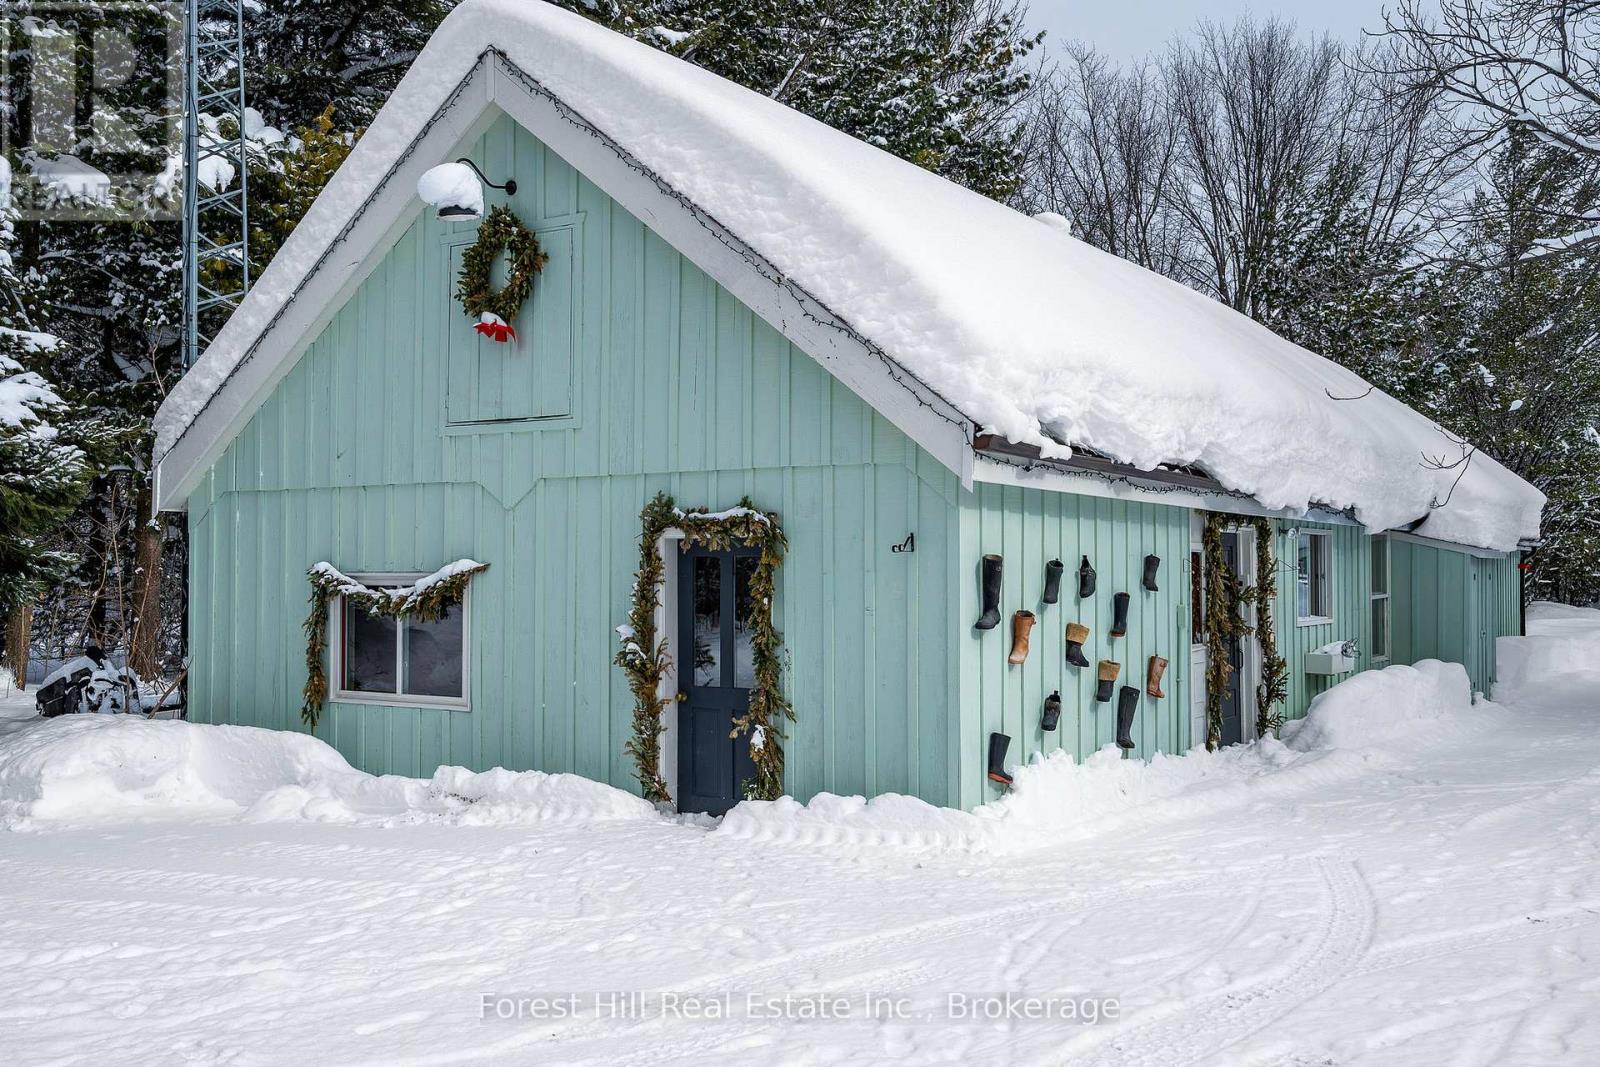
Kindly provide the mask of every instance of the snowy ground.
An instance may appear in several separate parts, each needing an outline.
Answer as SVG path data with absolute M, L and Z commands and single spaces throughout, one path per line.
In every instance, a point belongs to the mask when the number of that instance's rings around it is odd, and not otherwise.
M 994 1064 L 1596 1064 L 1600 1049 L 1600 667 L 1600 613 L 1544 609 L 1530 640 L 1501 648 L 1517 687 L 1496 706 L 1440 709 L 1373 749 L 1351 748 L 1345 732 L 1217 757 L 1033 772 L 1009 806 L 970 817 L 902 804 L 752 809 L 716 830 L 661 820 L 621 800 L 556 779 L 459 775 L 432 783 L 364 780 L 299 747 L 265 770 L 243 739 L 176 724 L 0 723 L 0 946 L 0 1063 L 189 1063 Z M 1120 1017 L 1095 1024 L 950 1018 L 950 992 L 1117 997 Z M 598 1018 L 587 995 L 609 990 L 733 995 L 730 1019 L 666 1018 L 650 999 L 643 1019 Z M 851 1019 L 751 1019 L 744 995 L 788 992 L 849 996 Z M 483 993 L 523 996 L 583 993 L 578 1018 L 482 1020 Z M 1345 721 L 1383 735 L 1382 720 L 1409 718 L 1373 684 Z M 183 751 L 156 781 L 138 769 L 176 736 Z M 288 774 L 296 784 L 251 794 L 240 784 Z M 113 815 L 115 797 L 138 799 L 135 817 Z M 865 993 L 881 994 L 877 1015 L 866 1019 Z

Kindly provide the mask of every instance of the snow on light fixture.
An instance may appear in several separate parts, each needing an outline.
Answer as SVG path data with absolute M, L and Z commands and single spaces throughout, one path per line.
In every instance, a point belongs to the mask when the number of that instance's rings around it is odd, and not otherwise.
M 437 209 L 437 218 L 441 221 L 461 221 L 482 218 L 484 210 L 484 186 L 505 191 L 509 195 L 515 195 L 517 188 L 516 180 L 509 178 L 502 184 L 491 183 L 471 160 L 462 157 L 454 162 L 435 166 L 423 174 L 417 185 L 418 196 L 426 203 Z

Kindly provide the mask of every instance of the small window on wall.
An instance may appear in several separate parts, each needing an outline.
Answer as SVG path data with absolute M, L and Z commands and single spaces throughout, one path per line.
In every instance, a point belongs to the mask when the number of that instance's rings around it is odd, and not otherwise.
M 1372 657 L 1373 661 L 1388 661 L 1391 657 L 1392 623 L 1390 591 L 1391 570 L 1390 563 L 1390 540 L 1384 536 L 1371 537 L 1371 616 L 1372 634 L 1371 639 Z
M 441 617 L 427 622 L 416 618 L 393 618 L 371 612 L 341 596 L 334 607 L 339 630 L 338 685 L 332 699 L 345 702 L 417 705 L 463 709 L 468 706 L 467 677 L 468 609 L 466 599 L 447 605 Z M 352 576 L 370 586 L 405 585 L 422 575 Z
M 1326 531 L 1300 530 L 1297 541 L 1297 614 L 1299 622 L 1305 624 L 1328 621 L 1332 616 L 1331 554 L 1332 544 L 1331 534 Z

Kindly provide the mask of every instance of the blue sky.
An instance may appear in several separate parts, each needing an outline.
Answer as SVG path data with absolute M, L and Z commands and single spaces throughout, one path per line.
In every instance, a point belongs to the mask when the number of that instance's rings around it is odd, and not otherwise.
M 1376 29 L 1381 23 L 1382 0 L 1279 0 L 1250 3 L 1240 0 L 1029 0 L 1032 27 L 1048 31 L 1047 45 L 1057 45 L 1072 39 L 1087 41 L 1112 57 L 1127 60 L 1160 50 L 1171 37 L 1207 17 L 1225 23 L 1246 12 L 1262 17 L 1277 15 L 1293 20 L 1305 30 L 1353 39 L 1365 28 Z

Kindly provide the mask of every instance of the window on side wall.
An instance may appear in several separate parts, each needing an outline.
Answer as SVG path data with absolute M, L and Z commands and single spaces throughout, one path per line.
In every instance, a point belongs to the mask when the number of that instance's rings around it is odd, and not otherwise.
M 1371 637 L 1372 659 L 1376 662 L 1386 662 L 1391 658 L 1392 622 L 1390 590 L 1391 575 L 1389 538 L 1385 536 L 1373 536 L 1371 540 Z
M 1298 535 L 1296 592 L 1297 598 L 1297 621 L 1303 625 L 1332 620 L 1331 554 L 1332 540 L 1330 532 L 1301 530 Z
M 462 600 L 447 605 L 439 619 L 394 618 L 375 614 L 341 596 L 332 607 L 338 629 L 335 701 L 358 703 L 396 704 L 464 709 L 468 706 L 469 589 Z M 419 574 L 352 575 L 357 580 L 371 587 L 402 586 L 424 576 Z

